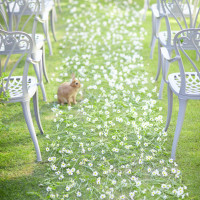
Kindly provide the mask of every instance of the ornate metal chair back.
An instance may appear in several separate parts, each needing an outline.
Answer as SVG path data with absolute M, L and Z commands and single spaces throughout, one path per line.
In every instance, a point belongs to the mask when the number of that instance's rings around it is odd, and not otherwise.
M 31 60 L 31 56 L 33 45 L 32 38 L 28 35 L 22 32 L 14 31 L 16 32 L 9 32 L 2 30 L 0 30 L 0 49 L 1 49 L 0 53 L 5 52 L 1 54 L 6 55 L 0 57 L 0 65 L 1 63 L 0 70 L 1 81 L 0 88 L 0 93 L 5 92 L 9 89 L 12 93 L 12 97 L 15 96 L 19 96 L 19 92 L 21 92 L 20 94 L 22 98 L 29 94 L 28 93 L 27 87 L 29 83 L 28 78 L 28 74 L 29 64 Z M 12 77 L 17 75 L 16 70 L 17 67 L 23 67 L 23 75 L 18 78 L 13 79 Z M 12 89 L 12 85 L 15 85 L 18 84 L 17 90 Z M 6 76 L 7 78 L 5 79 L 2 77 Z M 18 80 L 19 84 L 15 82 Z M 14 54 L 18 54 L 17 56 Z M 6 52 L 7 54 L 4 53 Z
M 199 61 L 196 60 L 194 54 L 195 56 L 194 51 L 197 53 L 200 58 L 200 30 L 199 28 L 197 29 L 186 29 L 181 31 L 175 35 L 174 39 L 174 43 L 176 55 L 178 59 L 180 73 L 180 77 L 176 77 L 181 79 L 180 80 L 180 94 L 184 95 L 190 93 L 191 90 L 196 92 L 196 93 L 200 94 L 199 87 L 197 88 L 193 88 L 193 82 L 197 83 L 198 82 L 200 86 L 200 72 Z M 187 77 L 190 76 L 184 72 L 188 72 L 187 71 L 193 72 L 190 75 L 192 77 Z M 199 91 L 194 91 L 197 89 Z M 190 50 L 195 50 L 193 51 Z

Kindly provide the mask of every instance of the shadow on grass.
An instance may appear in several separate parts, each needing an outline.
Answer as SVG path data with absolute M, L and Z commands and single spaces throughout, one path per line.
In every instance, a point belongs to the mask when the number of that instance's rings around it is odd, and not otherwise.
M 19 178 L 19 177 L 9 180 L 0 180 L 0 199 L 3 200 L 40 200 L 44 199 L 44 194 L 43 192 L 45 191 L 43 187 L 42 186 L 38 187 L 39 183 L 39 180 L 42 179 L 42 173 L 39 174 L 37 171 L 37 174 L 33 174 L 29 176 L 23 176 Z

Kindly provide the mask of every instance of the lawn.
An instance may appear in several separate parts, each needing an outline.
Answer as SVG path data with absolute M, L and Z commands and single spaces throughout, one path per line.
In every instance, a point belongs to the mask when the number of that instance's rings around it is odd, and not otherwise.
M 157 49 L 155 50 L 153 59 L 149 60 L 150 50 L 149 46 L 151 37 L 151 14 L 148 10 L 146 21 L 140 20 L 143 1 L 97 0 L 84 0 L 80 1 L 62 0 L 62 13 L 57 12 L 58 18 L 56 25 L 57 42 L 52 42 L 54 55 L 49 57 L 46 47 L 46 57 L 47 71 L 51 83 L 45 83 L 47 95 L 47 102 L 42 102 L 42 95 L 39 88 L 39 102 L 41 119 L 45 134 L 40 136 L 35 120 L 34 123 L 42 155 L 43 161 L 38 163 L 32 141 L 24 120 L 20 104 L 0 104 L 0 200 L 73 199 L 181 199 L 200 199 L 200 150 L 199 146 L 200 136 L 199 131 L 200 101 L 188 101 L 185 119 L 177 149 L 175 162 L 169 159 L 175 129 L 178 110 L 178 100 L 174 95 L 174 103 L 172 119 L 168 132 L 163 134 L 167 112 L 167 89 L 165 85 L 162 100 L 158 100 L 157 96 L 160 80 L 154 81 L 157 68 Z M 82 85 L 77 97 L 77 104 L 70 107 L 57 104 L 57 88 L 63 81 L 70 81 L 72 72 L 76 74 Z M 170 70 L 176 70 L 176 64 Z

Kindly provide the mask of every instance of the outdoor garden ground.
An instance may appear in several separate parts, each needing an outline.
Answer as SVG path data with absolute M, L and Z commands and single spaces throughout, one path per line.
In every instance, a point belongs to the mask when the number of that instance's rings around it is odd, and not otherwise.
M 35 126 L 43 160 L 42 162 L 36 162 L 36 156 L 33 144 L 26 126 L 20 104 L 14 104 L 0 105 L 0 200 L 70 199 L 143 199 L 181 199 L 184 195 L 185 199 L 200 199 L 200 142 L 199 123 L 200 115 L 200 101 L 188 101 L 185 119 L 177 149 L 176 164 L 169 160 L 178 111 L 178 102 L 175 95 L 172 120 L 168 132 L 163 134 L 167 112 L 167 89 L 165 85 L 162 101 L 157 99 L 157 94 L 160 82 L 154 82 L 157 68 L 157 48 L 155 51 L 153 60 L 149 59 L 150 50 L 149 46 L 151 35 L 151 14 L 148 10 L 146 21 L 139 20 L 142 15 L 140 11 L 143 5 L 143 1 L 97 0 L 87 0 L 74 1 L 62 0 L 62 13 L 58 12 L 58 21 L 56 25 L 57 42 L 52 42 L 54 55 L 49 57 L 46 47 L 46 62 L 50 83 L 45 83 L 48 101 L 43 103 L 41 92 L 39 88 L 39 99 L 41 119 L 45 134 L 40 135 L 35 122 Z M 70 80 L 73 71 L 83 85 L 77 98 L 78 104 L 69 109 L 67 105 L 58 107 L 56 96 L 57 89 L 61 82 Z M 173 65 L 170 70 L 177 70 L 176 65 Z

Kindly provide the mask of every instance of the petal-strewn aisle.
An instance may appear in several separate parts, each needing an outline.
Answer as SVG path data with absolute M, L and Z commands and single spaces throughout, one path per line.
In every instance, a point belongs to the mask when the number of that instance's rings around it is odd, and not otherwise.
M 143 65 L 143 56 L 139 53 L 143 46 L 143 41 L 147 33 L 142 27 L 141 16 L 138 5 L 130 1 L 89 0 L 81 1 L 70 1 L 67 5 L 67 18 L 62 14 L 65 25 L 66 34 L 63 38 L 63 42 L 60 45 L 61 49 L 59 53 L 63 56 L 63 62 L 56 69 L 55 74 L 60 74 L 59 78 L 52 75 L 51 81 L 61 82 L 68 81 L 73 71 L 83 85 L 77 97 L 78 104 L 71 107 L 55 104 L 52 108 L 54 115 L 53 123 L 56 128 L 52 133 L 46 136 L 49 167 L 48 166 L 44 184 L 47 194 L 45 198 L 60 199 L 161 199 L 177 199 L 187 197 L 187 188 L 181 183 L 181 173 L 176 164 L 166 156 L 165 143 L 167 139 L 167 133 L 161 132 L 164 127 L 162 116 L 158 114 L 162 108 L 158 107 L 156 102 L 157 92 L 153 79 L 148 76 Z

